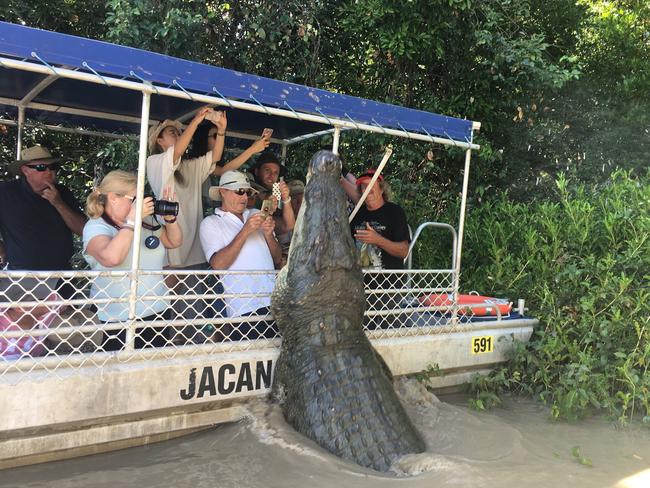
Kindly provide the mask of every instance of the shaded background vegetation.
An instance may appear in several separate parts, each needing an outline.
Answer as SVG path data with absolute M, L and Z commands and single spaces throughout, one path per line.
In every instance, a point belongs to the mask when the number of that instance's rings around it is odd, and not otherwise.
M 43 0 L 32 2 L 3 0 L 0 17 L 7 21 L 115 42 L 274 78 L 483 122 L 476 140 L 482 147 L 472 165 L 463 283 L 481 292 L 527 298 L 542 325 L 529 345 L 518 350 L 511 364 L 477 385 L 477 398 L 488 401 L 493 392 L 513 389 L 538 395 L 552 405 L 555 416 L 572 418 L 600 408 L 624 420 L 640 409 L 649 421 L 646 366 L 650 360 L 648 340 L 648 243 L 648 156 L 650 148 L 650 5 L 644 0 L 288 0 L 283 2 L 243 0 L 227 2 L 183 0 Z M 361 172 L 371 158 L 376 164 L 386 144 L 393 143 L 396 150 L 386 173 L 413 227 L 425 220 L 442 220 L 457 225 L 457 205 L 462 175 L 461 151 L 350 131 L 343 134 L 341 149 L 351 170 Z M 73 137 L 31 129 L 26 142 L 42 142 L 75 159 L 65 176 L 81 196 L 99 168 L 135 167 L 136 155 L 133 142 Z M 425 235 L 415 255 L 421 267 L 447 262 L 446 243 L 435 235 Z M 332 142 L 327 137 L 288 152 L 292 174 L 301 175 L 311 152 Z M 15 132 L 10 126 L 1 133 L 0 169 L 14 153 Z

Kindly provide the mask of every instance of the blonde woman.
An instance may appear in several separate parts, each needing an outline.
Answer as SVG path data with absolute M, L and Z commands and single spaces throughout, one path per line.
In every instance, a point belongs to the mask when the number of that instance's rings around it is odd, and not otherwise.
M 96 189 L 87 198 L 86 211 L 90 219 L 83 228 L 83 253 L 92 270 L 107 271 L 130 269 L 133 249 L 136 203 L 136 174 L 117 170 L 107 174 Z M 165 257 L 165 250 L 179 247 L 182 242 L 182 232 L 175 216 L 166 216 L 159 221 L 153 214 L 154 206 L 152 197 L 147 197 L 142 204 L 143 226 L 141 235 L 139 269 L 144 270 L 162 270 Z M 95 279 L 91 288 L 91 299 L 127 299 L 130 292 L 130 281 L 125 277 L 101 277 Z M 168 299 L 160 298 L 153 301 L 138 300 L 136 304 L 136 317 L 142 321 L 160 319 L 169 306 Z M 128 300 L 98 304 L 98 317 L 103 322 L 127 321 L 129 313 Z M 161 275 L 142 275 L 137 288 L 137 296 L 152 295 L 162 298 L 169 292 Z M 166 341 L 163 329 L 144 328 L 136 331 L 136 348 L 164 345 Z M 120 350 L 125 344 L 125 331 L 112 330 L 105 333 L 104 350 Z

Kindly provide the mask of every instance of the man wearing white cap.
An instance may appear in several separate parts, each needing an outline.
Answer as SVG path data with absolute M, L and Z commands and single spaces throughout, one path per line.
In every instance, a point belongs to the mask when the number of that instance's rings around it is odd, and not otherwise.
M 221 208 L 215 209 L 215 214 L 203 220 L 200 227 L 200 239 L 206 258 L 213 270 L 236 270 L 269 271 L 268 274 L 249 274 L 223 275 L 221 279 L 226 294 L 262 294 L 267 296 L 225 298 L 227 316 L 234 317 L 249 315 L 265 315 L 269 313 L 270 295 L 274 287 L 275 276 L 273 272 L 281 261 L 282 252 L 274 233 L 275 222 L 272 216 L 263 213 L 256 209 L 247 208 L 248 197 L 258 192 L 251 185 L 245 174 L 239 171 L 227 171 L 220 178 L 219 186 L 210 188 L 210 197 L 223 203 Z M 262 336 L 275 337 L 275 325 L 261 322 L 252 324 L 238 324 L 238 331 L 230 337 L 254 339 Z
M 78 203 L 68 188 L 55 182 L 61 159 L 53 157 L 47 148 L 38 145 L 22 150 L 22 159 L 14 161 L 8 168 L 11 175 L 21 177 L 0 184 L 0 232 L 4 241 L 0 241 L 0 269 L 7 262 L 12 269 L 25 270 L 70 270 L 70 259 L 73 254 L 73 234 L 81 235 L 86 219 Z

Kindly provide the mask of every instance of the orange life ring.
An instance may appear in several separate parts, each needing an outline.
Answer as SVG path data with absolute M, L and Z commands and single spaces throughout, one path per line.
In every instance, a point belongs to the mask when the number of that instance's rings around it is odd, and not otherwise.
M 497 308 L 502 316 L 508 315 L 512 308 L 512 303 L 505 299 L 478 295 L 464 294 L 460 294 L 458 302 L 461 307 L 458 314 L 472 314 L 476 316 L 497 316 Z M 420 303 L 425 306 L 442 307 L 451 307 L 453 304 L 453 294 L 430 294 L 419 297 Z M 463 308 L 462 305 L 467 305 L 472 307 Z M 482 306 L 474 306 L 476 305 L 484 305 Z

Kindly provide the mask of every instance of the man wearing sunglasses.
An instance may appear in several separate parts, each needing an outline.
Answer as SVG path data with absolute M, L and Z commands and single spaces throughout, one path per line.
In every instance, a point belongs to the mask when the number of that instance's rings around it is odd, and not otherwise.
M 271 150 L 266 150 L 260 154 L 251 169 L 256 178 L 258 184 L 265 188 L 258 196 L 259 203 L 267 199 L 271 199 L 274 204 L 273 215 L 276 225 L 276 234 L 281 245 L 283 253 L 283 259 L 285 262 L 288 255 L 288 251 L 292 236 L 292 232 L 295 225 L 296 215 L 291 204 L 291 198 L 289 188 L 283 179 L 286 174 L 286 167 L 281 163 L 279 158 Z M 273 185 L 278 183 L 279 195 L 279 200 L 277 195 L 273 196 Z M 280 209 L 279 201 L 283 203 Z
M 200 228 L 200 239 L 206 258 L 213 270 L 225 270 L 256 271 L 250 274 L 224 274 L 221 279 L 226 295 L 255 294 L 259 296 L 225 298 L 227 317 L 237 317 L 249 315 L 265 315 L 269 313 L 270 295 L 274 287 L 275 276 L 274 271 L 281 261 L 281 248 L 274 234 L 275 222 L 271 215 L 265 214 L 256 209 L 247 208 L 248 198 L 257 193 L 244 173 L 237 171 L 227 171 L 220 178 L 219 186 L 210 188 L 209 194 L 212 199 L 223 202 L 221 208 L 215 209 L 214 215 L 208 217 L 202 221 Z M 238 323 L 235 333 L 231 335 L 232 339 L 254 339 L 262 336 L 270 338 L 276 335 L 275 323 L 264 322 Z M 258 271 L 269 271 L 260 275 Z
M 10 174 L 20 178 L 0 183 L 0 233 L 3 239 L 0 243 L 0 260 L 11 269 L 24 270 L 66 270 L 71 268 L 70 259 L 73 254 L 73 233 L 81 236 L 84 225 L 87 220 L 78 203 L 68 188 L 55 182 L 61 159 L 53 157 L 47 148 L 38 145 L 22 150 L 22 159 L 12 162 L 8 169 Z

